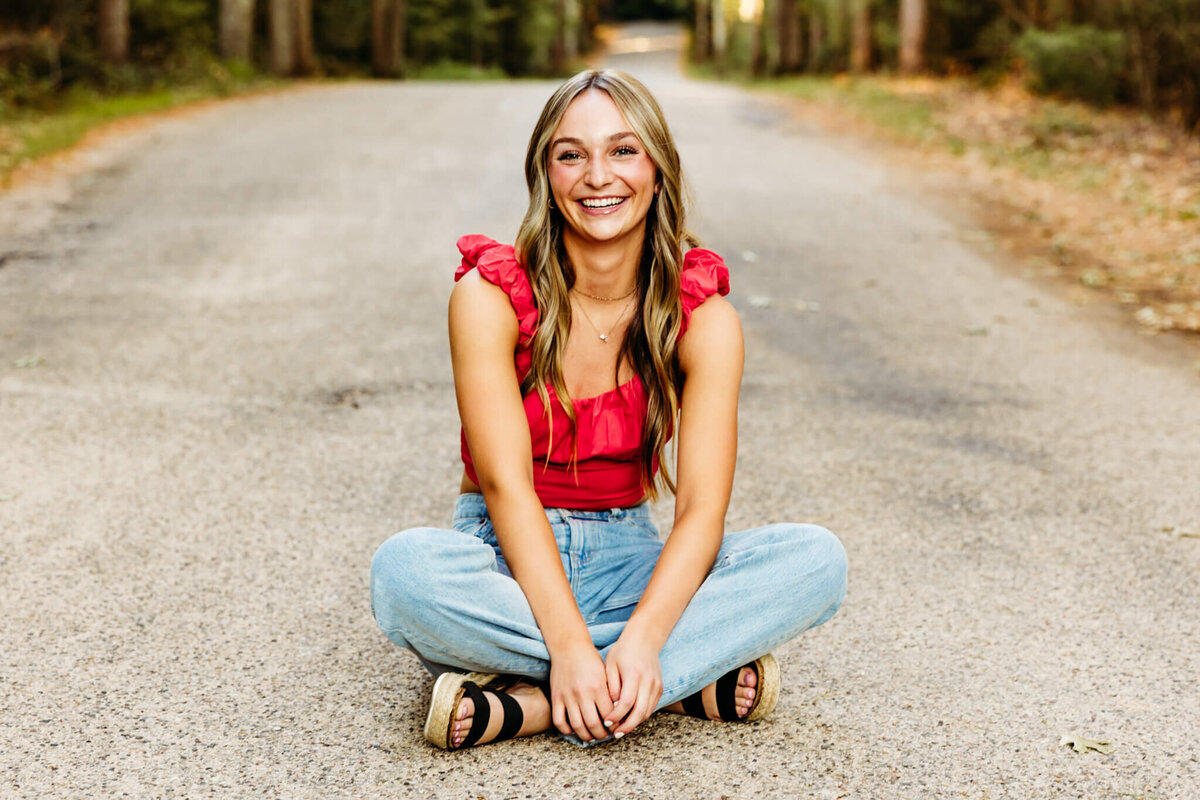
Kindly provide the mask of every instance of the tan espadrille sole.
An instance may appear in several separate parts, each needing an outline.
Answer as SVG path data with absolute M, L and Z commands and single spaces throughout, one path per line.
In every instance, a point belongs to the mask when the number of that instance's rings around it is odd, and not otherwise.
M 451 749 L 449 735 L 455 709 L 461 701 L 463 684 L 470 681 L 482 687 L 495 680 L 499 675 L 491 673 L 467 673 L 445 672 L 438 676 L 433 688 L 429 710 L 424 729 L 424 736 L 432 744 L 442 749 Z
M 758 680 L 755 690 L 754 702 L 744 721 L 755 721 L 763 718 L 772 712 L 777 704 L 782 680 L 780 667 L 773 655 L 768 654 L 753 662 L 758 675 Z

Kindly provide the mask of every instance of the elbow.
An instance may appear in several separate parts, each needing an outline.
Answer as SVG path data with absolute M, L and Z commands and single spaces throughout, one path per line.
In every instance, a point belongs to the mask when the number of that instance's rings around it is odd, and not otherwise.
M 521 501 L 528 501 L 531 497 L 535 502 L 537 498 L 531 470 L 527 474 L 489 473 L 478 475 L 478 484 L 489 508 L 495 508 L 502 504 L 506 504 Z

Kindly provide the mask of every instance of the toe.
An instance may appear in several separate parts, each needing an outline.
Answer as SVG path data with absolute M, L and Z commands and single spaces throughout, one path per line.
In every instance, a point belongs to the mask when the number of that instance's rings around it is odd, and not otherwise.
M 745 667 L 741 672 L 738 685 L 748 687 L 755 687 L 757 684 L 757 672 L 751 667 Z
M 457 709 L 451 731 L 451 739 L 454 746 L 458 746 L 465 738 L 472 725 L 474 708 L 473 702 L 470 698 L 464 697 Z

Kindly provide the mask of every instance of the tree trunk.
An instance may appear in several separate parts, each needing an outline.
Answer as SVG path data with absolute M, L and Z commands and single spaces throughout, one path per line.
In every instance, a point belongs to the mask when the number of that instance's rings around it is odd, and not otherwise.
M 578 58 L 578 22 L 580 14 L 578 6 L 578 0 L 563 0 L 563 20 L 564 26 L 563 43 L 564 58 L 567 66 Z
M 807 70 L 811 72 L 818 71 L 821 67 L 824 45 L 824 25 L 820 8 L 812 8 L 809 19 L 809 41 Z
M 900 32 L 900 44 L 899 67 L 901 73 L 906 74 L 920 73 L 925 68 L 924 51 L 928 17 L 926 0 L 901 0 L 899 24 Z
M 113 64 L 123 64 L 128 58 L 130 31 L 129 8 L 129 0 L 98 0 L 97 19 L 97 39 L 100 55 L 106 61 Z
M 293 28 L 295 61 L 294 71 L 300 74 L 308 75 L 314 73 L 316 69 L 315 53 L 312 21 L 313 17 L 313 0 L 294 0 L 293 10 L 294 14 L 294 24 Z
M 222 58 L 229 59 L 237 59 L 248 63 L 252 60 L 253 28 L 255 0 L 220 0 L 219 15 L 219 51 Z
M 579 42 L 579 51 L 585 53 L 590 52 L 594 45 L 594 30 L 599 21 L 599 10 L 597 0 L 582 0 L 580 9 Z
M 779 0 L 777 19 L 779 50 L 779 72 L 784 73 L 790 73 L 798 71 L 800 67 L 801 53 L 799 17 L 797 0 Z
M 566 62 L 567 12 L 565 0 L 553 0 L 555 19 L 555 33 L 551 44 L 550 57 L 551 70 L 556 73 L 560 73 L 565 70 Z
M 714 60 L 721 61 L 725 55 L 727 40 L 727 30 L 724 4 L 723 0 L 712 0 L 711 37 L 711 50 Z
M 696 62 L 702 62 L 707 61 L 710 55 L 709 28 L 708 22 L 711 3 L 707 0 L 695 0 L 695 5 L 693 51 L 693 57 Z
M 771 10 L 768 6 L 768 0 L 760 0 L 756 14 L 751 23 L 752 31 L 750 61 L 752 74 L 760 77 L 765 75 L 769 72 L 768 34 L 772 17 Z
M 406 6 L 405 0 L 372 0 L 372 68 L 375 75 L 382 77 L 403 77 L 405 70 L 404 47 L 404 29 Z
M 861 73 L 869 71 L 871 64 L 871 29 L 870 0 L 854 0 L 851 43 L 851 71 Z
M 294 9 L 294 0 L 269 0 L 268 15 L 268 23 L 270 46 L 270 63 L 271 71 L 278 75 L 285 76 L 292 74 L 296 66 L 294 25 L 295 21 Z

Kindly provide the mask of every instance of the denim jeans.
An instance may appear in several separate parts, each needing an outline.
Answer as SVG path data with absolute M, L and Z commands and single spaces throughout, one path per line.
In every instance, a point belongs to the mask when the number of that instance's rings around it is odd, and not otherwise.
M 463 494 L 457 499 L 452 529 L 415 528 L 392 535 L 377 551 L 371 564 L 371 601 L 374 618 L 390 640 L 413 651 L 434 675 L 449 669 L 523 675 L 542 682 L 549 679 L 550 662 L 546 646 L 524 594 L 507 569 L 481 494 Z M 714 565 L 677 622 L 660 652 L 663 692 L 658 709 L 690 695 L 737 666 L 746 664 L 833 616 L 845 598 L 846 562 L 843 546 L 832 533 L 816 525 L 782 523 L 725 535 Z M 546 508 L 570 586 L 594 644 L 602 658 L 617 639 L 647 585 L 662 547 L 647 504 L 601 511 Z

